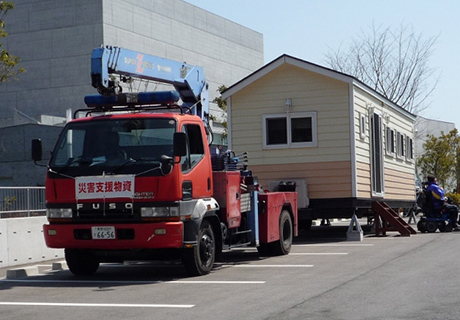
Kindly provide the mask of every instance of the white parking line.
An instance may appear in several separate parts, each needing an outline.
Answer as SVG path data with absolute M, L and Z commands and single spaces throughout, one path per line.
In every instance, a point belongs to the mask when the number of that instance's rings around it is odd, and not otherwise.
M 317 256 L 324 255 L 346 255 L 349 253 L 291 253 L 288 255 L 305 255 L 314 256 L 319 255 Z
M 36 283 L 56 283 L 63 284 L 67 283 L 74 284 L 109 284 L 117 285 L 124 284 L 122 285 L 131 284 L 265 284 L 267 281 L 205 281 L 207 280 L 183 281 L 180 280 L 176 281 L 109 281 L 111 280 L 103 281 L 96 281 L 74 280 L 45 280 L 11 279 L 2 279 L 1 282 L 13 282 Z
M 0 302 L 0 306 L 43 306 L 66 307 L 99 307 L 97 308 L 105 307 L 116 308 L 114 307 L 121 308 L 191 308 L 196 305 L 182 305 L 176 304 L 178 305 L 168 304 L 107 304 L 103 303 L 99 304 L 93 303 L 53 303 L 31 302 Z
M 332 243 L 330 244 L 322 243 L 320 244 L 305 244 L 295 245 L 295 247 L 361 247 L 374 246 L 374 244 L 360 244 L 342 243 Z
M 312 265 L 257 265 L 253 264 L 255 265 L 234 265 L 234 267 L 243 268 L 284 268 L 309 268 L 314 266 Z

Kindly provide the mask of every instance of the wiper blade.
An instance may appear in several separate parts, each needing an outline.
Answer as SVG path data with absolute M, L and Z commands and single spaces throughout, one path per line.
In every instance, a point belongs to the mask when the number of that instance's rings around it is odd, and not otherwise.
M 136 162 L 138 161 L 135 159 L 128 159 L 127 161 L 117 167 L 113 169 L 113 173 L 114 172 L 118 170 L 131 163 Z
M 91 159 L 84 158 L 80 156 L 79 157 L 73 158 L 69 158 L 68 162 L 58 171 L 61 172 L 70 167 L 74 164 L 83 165 L 88 165 L 91 163 Z
M 76 157 L 78 158 L 70 158 L 66 164 L 55 171 L 55 170 L 50 169 L 53 173 L 62 174 L 65 176 L 63 173 L 65 171 L 74 164 L 77 163 L 81 163 L 81 157 Z
M 62 174 L 62 170 L 58 171 L 56 171 L 48 167 L 48 171 L 54 174 L 55 174 L 65 177 L 73 179 L 77 178 L 76 177 L 64 174 L 63 172 Z M 66 168 L 65 166 L 64 170 Z
M 140 176 L 147 173 L 152 172 L 152 171 L 161 169 L 161 168 L 160 164 L 159 166 L 155 167 L 152 168 L 142 172 L 135 174 L 136 178 L 138 176 Z
M 142 157 L 140 158 L 136 158 L 135 160 L 139 162 L 158 162 L 156 163 L 160 162 L 155 158 L 148 158 Z

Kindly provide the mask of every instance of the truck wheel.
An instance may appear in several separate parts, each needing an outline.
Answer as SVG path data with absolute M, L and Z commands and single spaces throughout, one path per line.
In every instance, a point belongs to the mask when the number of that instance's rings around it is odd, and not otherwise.
M 69 270 L 74 274 L 78 276 L 90 275 L 96 272 L 98 268 L 100 263 L 98 258 L 96 257 L 90 252 L 84 250 L 72 249 L 65 249 L 65 257 Z
M 303 229 L 304 231 L 308 231 L 311 230 L 312 224 L 312 219 L 306 219 L 308 220 L 304 220 L 303 223 Z
M 182 259 L 184 265 L 189 275 L 194 276 L 209 274 L 213 266 L 215 259 L 215 252 L 216 254 L 215 245 L 216 247 L 214 234 L 211 226 L 207 220 L 203 220 L 202 224 L 198 233 L 197 244 L 194 248 L 186 249 L 183 254 Z
M 257 248 L 258 252 L 260 257 L 265 257 L 270 256 L 271 251 L 270 250 L 269 244 L 265 243 L 264 244 L 260 244 Z
M 289 213 L 287 210 L 283 210 L 280 215 L 280 221 L 279 225 L 280 239 L 272 244 L 273 253 L 277 255 L 286 255 L 290 252 L 292 244 L 293 238 L 293 224 Z

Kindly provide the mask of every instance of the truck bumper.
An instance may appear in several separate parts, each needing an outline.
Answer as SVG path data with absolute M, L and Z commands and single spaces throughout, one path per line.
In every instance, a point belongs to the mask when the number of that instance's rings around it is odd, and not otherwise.
M 174 248 L 181 248 L 183 245 L 183 222 L 163 222 L 161 223 L 123 224 L 101 224 L 87 225 L 65 224 L 46 224 L 43 226 L 46 245 L 50 248 L 98 249 L 107 250 L 151 249 Z M 115 227 L 115 239 L 93 239 L 92 234 L 92 227 Z

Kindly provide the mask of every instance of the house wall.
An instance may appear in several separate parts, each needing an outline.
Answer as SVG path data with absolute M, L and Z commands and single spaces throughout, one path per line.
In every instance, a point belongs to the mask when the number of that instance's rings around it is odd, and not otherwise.
M 250 169 L 258 176 L 260 185 L 267 188 L 269 181 L 283 179 L 305 179 L 308 186 L 308 195 L 310 199 L 321 198 L 352 197 L 351 179 L 351 162 L 349 93 L 348 84 L 288 64 L 284 64 L 231 96 L 230 114 L 231 136 L 231 147 L 237 153 L 248 151 Z M 263 149 L 263 115 L 285 113 L 285 102 L 288 97 L 292 100 L 292 106 L 291 113 L 302 112 L 316 112 L 317 118 L 317 147 Z
M 369 111 L 370 109 L 382 116 L 382 125 L 384 181 L 384 200 L 414 200 L 415 196 L 415 188 L 414 133 L 414 120 L 410 117 L 377 99 L 363 90 L 356 88 L 354 91 L 355 141 L 356 148 L 357 195 L 358 198 L 372 198 L 371 183 L 370 133 Z M 404 139 L 403 149 L 406 155 L 403 157 L 398 156 L 397 152 L 392 152 L 388 148 L 388 142 L 387 127 L 391 128 L 395 132 L 394 139 L 394 146 L 397 147 L 396 136 L 397 131 L 404 136 L 412 139 L 412 149 L 407 143 L 407 139 Z M 361 136 L 360 119 L 363 114 L 366 121 L 365 134 Z M 409 154 L 413 154 L 413 158 L 410 158 Z

